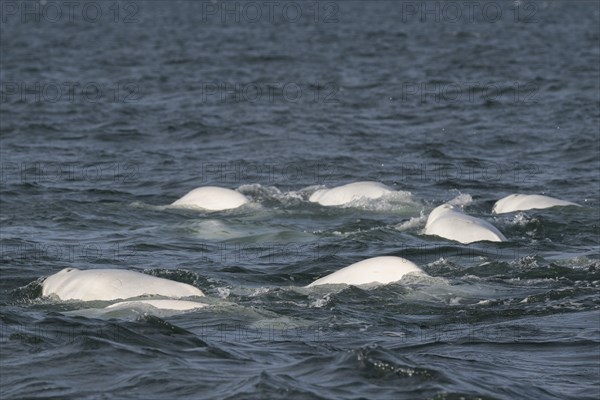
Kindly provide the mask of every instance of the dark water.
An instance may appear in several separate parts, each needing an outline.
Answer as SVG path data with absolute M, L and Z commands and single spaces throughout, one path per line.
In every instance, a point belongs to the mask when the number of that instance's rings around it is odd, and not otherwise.
M 81 2 L 73 9 L 59 2 L 1 2 L 1 200 L 0 375 L 2 398 L 188 398 L 459 399 L 594 399 L 600 395 L 599 237 L 600 9 L 598 1 L 482 2 L 470 7 L 461 2 L 282 2 L 271 6 L 258 2 Z M 40 279 L 66 267 L 130 269 L 193 284 L 208 294 L 209 309 L 177 315 L 139 311 L 102 317 L 75 311 L 99 304 L 62 303 L 41 297 Z M 351 263 L 378 255 L 400 255 L 420 265 L 432 278 L 411 279 L 370 290 L 353 287 L 306 290 L 300 287 Z M 429 210 L 453 198 L 470 214 L 489 220 L 507 236 L 508 242 L 465 245 L 421 234 Z M 384 201 L 361 202 L 346 208 L 325 208 L 306 201 L 315 188 L 376 179 L 406 193 Z M 238 189 L 256 204 L 235 211 L 207 213 L 161 208 L 195 187 L 210 184 Z M 583 207 L 491 215 L 494 201 L 514 192 L 546 194 L 580 203 Z

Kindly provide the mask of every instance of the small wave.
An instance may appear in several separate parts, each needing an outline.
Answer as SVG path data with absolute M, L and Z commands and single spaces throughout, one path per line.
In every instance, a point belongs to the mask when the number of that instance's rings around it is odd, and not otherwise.
M 425 215 L 423 210 L 422 210 L 419 217 L 412 217 L 408 220 L 396 225 L 395 228 L 399 231 L 403 231 L 414 230 L 421 227 L 424 227 L 427 220 L 427 216 Z
M 462 193 L 457 196 L 448 202 L 447 201 L 448 204 L 463 207 L 467 206 L 473 203 L 473 200 L 470 194 L 462 194 Z

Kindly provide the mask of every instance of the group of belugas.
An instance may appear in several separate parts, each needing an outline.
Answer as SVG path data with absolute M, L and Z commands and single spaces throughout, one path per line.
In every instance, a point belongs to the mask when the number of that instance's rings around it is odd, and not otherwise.
M 201 290 L 191 285 L 128 270 L 110 269 L 81 270 L 72 268 L 67 268 L 46 278 L 42 284 L 42 296 L 54 296 L 60 300 L 97 301 L 120 301 L 105 307 L 109 310 L 145 305 L 164 310 L 187 311 L 208 306 L 196 299 L 205 296 Z M 362 260 L 310 283 L 306 288 L 330 284 L 361 285 L 379 285 L 400 281 L 405 274 L 427 275 L 424 271 L 409 260 L 393 256 L 382 256 Z M 465 214 L 460 207 L 446 203 L 433 209 L 429 214 L 424 231 L 425 235 L 433 235 L 465 244 L 481 241 L 501 242 L 508 240 L 499 230 L 487 221 Z M 235 209 L 251 202 L 243 193 L 231 189 L 208 186 L 194 189 L 171 204 L 171 207 L 188 208 L 216 211 Z M 317 190 L 309 197 L 309 201 L 325 206 L 340 206 L 362 199 L 376 199 L 395 192 L 392 188 L 377 182 L 356 182 L 328 189 Z M 541 195 L 512 194 L 497 201 L 491 212 L 497 214 L 559 206 L 581 206 L 575 203 Z

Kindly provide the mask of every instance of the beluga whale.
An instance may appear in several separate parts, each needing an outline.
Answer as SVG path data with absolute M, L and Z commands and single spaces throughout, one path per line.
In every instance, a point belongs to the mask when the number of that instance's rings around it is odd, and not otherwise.
M 466 215 L 459 207 L 446 203 L 435 208 L 429 215 L 425 229 L 425 234 L 438 236 L 465 244 L 481 241 L 488 241 L 499 242 L 506 241 L 506 237 L 496 228 L 486 221 L 472 216 Z
M 206 186 L 197 188 L 189 192 L 185 195 L 171 204 L 172 207 L 198 209 L 203 209 L 213 211 L 218 211 L 234 209 L 250 202 L 248 198 L 242 194 L 236 191 L 231 189 L 213 186 Z
M 46 278 L 42 284 L 42 296 L 55 296 L 62 300 L 97 301 L 107 301 L 132 298 L 149 295 L 169 297 L 178 299 L 185 297 L 196 296 L 201 297 L 205 294 L 199 289 L 191 285 L 128 270 L 110 269 L 103 269 L 81 270 L 74 268 L 66 268 Z
M 366 181 L 361 182 L 356 182 L 328 189 L 321 189 L 316 191 L 309 197 L 309 201 L 318 203 L 325 206 L 332 206 L 343 205 L 362 198 L 375 199 L 379 198 L 387 194 L 394 192 L 394 190 L 383 184 L 378 182 Z
M 494 205 L 492 211 L 493 213 L 498 214 L 507 213 L 517 211 L 523 211 L 533 209 L 542 209 L 559 206 L 576 206 L 581 207 L 581 205 L 571 202 L 554 198 L 549 196 L 539 195 L 512 194 L 497 201 Z
M 410 261 L 400 257 L 392 256 L 381 256 L 367 259 L 366 259 L 348 266 L 317 280 L 306 286 L 308 288 L 329 284 L 345 284 L 349 285 L 386 284 L 398 281 L 405 275 L 411 273 L 415 274 L 426 275 L 419 267 Z

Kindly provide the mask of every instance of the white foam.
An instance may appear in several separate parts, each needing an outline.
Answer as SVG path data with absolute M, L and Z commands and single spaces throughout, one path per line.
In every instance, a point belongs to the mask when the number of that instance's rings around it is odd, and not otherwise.
M 448 204 L 457 206 L 461 207 L 461 208 L 469 205 L 473 203 L 473 200 L 471 195 L 467 194 L 462 194 L 462 193 L 457 196 L 448 202 L 446 203 Z

